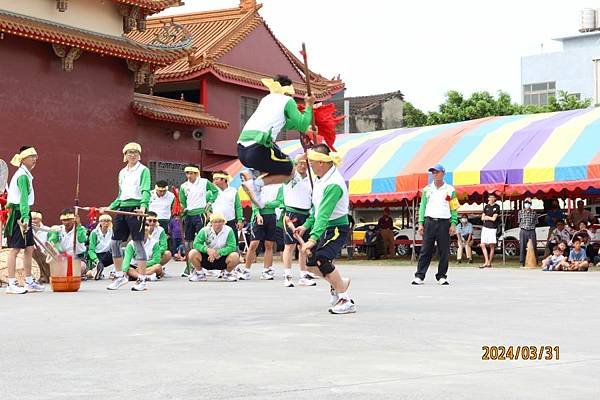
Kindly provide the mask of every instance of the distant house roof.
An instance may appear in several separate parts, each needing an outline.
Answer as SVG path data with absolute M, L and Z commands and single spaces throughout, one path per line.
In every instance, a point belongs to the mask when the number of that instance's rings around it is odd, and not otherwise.
M 261 78 L 270 76 L 257 71 L 243 70 L 234 66 L 219 63 L 219 59 L 230 51 L 261 24 L 266 28 L 289 61 L 299 74 L 304 77 L 303 63 L 275 37 L 258 12 L 262 5 L 251 1 L 242 1 L 241 6 L 236 8 L 184 14 L 166 17 L 156 17 L 148 19 L 145 32 L 134 31 L 127 34 L 131 39 L 143 43 L 151 43 L 165 22 L 170 21 L 185 28 L 192 36 L 192 54 L 156 71 L 156 82 L 167 82 L 189 80 L 209 72 L 220 78 L 226 75 L 228 81 L 261 89 L 266 89 L 260 82 Z M 344 88 L 344 83 L 339 79 L 327 79 L 320 75 L 310 71 L 310 78 L 313 91 L 318 99 L 328 98 Z M 305 82 L 294 82 L 294 86 L 299 97 L 304 96 L 306 89 Z
M 204 107 L 199 104 L 178 100 L 169 99 L 161 97 L 137 93 L 134 93 L 134 99 L 131 104 L 134 113 L 144 117 L 156 120 L 171 122 L 187 125 L 196 126 L 207 126 L 219 128 L 227 128 L 229 123 L 206 113 Z
M 153 13 L 159 12 L 164 10 L 170 7 L 183 5 L 183 0 L 113 0 L 114 2 L 126 4 L 146 9 Z
M 392 98 L 399 98 L 403 101 L 403 95 L 400 90 L 386 93 L 366 96 L 348 97 L 341 99 L 336 99 L 333 103 L 335 104 L 337 112 L 344 113 L 344 104 L 345 100 L 348 100 L 350 109 L 349 111 L 351 115 L 354 114 L 365 112 Z

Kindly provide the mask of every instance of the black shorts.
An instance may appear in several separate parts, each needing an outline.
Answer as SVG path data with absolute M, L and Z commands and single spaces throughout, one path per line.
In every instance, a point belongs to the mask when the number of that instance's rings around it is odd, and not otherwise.
M 138 241 L 143 241 L 145 234 L 144 230 L 145 226 L 145 218 L 141 217 L 122 215 L 117 214 L 113 222 L 113 233 L 112 240 L 127 241 L 131 235 L 131 240 Z M 139 207 L 120 207 L 116 210 L 130 212 L 134 212 Z
M 196 235 L 205 225 L 204 215 L 195 215 L 193 216 L 186 216 L 184 219 L 184 239 L 187 241 L 193 241 Z
M 106 267 L 107 267 L 113 264 L 114 263 L 113 261 L 112 254 L 109 250 L 108 252 L 96 253 L 97 256 L 100 262 Z
M 238 156 L 241 163 L 248 168 L 275 175 L 291 175 L 293 168 L 293 162 L 286 154 L 282 152 L 276 144 L 274 143 L 272 149 L 256 143 L 246 147 L 245 147 L 238 143 Z
M 31 216 L 30 214 L 28 225 L 29 229 L 27 231 L 24 235 L 21 232 L 20 225 L 16 222 L 21 219 L 21 214 L 19 209 L 13 209 L 9 212 L 15 213 L 14 225 L 10 236 L 7 235 L 7 247 L 17 249 L 24 249 L 28 247 L 34 246 L 34 238 L 32 226 Z
M 311 256 L 307 260 L 307 266 L 317 266 L 317 259 L 326 259 L 332 261 L 337 257 L 344 246 L 346 242 L 349 229 L 349 225 L 341 225 L 343 226 L 338 226 L 327 228 L 315 247 L 313 247 Z
M 286 211 L 285 214 L 294 224 L 297 228 L 303 225 L 308 217 L 307 215 L 297 213 L 288 211 Z M 284 235 L 284 245 L 294 244 L 298 244 L 298 241 L 294 238 L 293 233 L 286 225 L 286 229 Z M 303 236 L 304 241 L 308 240 L 309 232 L 308 230 Z
M 263 219 L 263 224 L 259 225 L 255 222 L 252 223 L 251 234 L 250 240 L 253 241 L 257 240 L 260 241 L 269 241 L 276 242 L 276 222 L 277 222 L 275 214 L 262 215 Z
M 204 253 L 201 253 L 202 258 L 201 261 L 201 267 L 208 270 L 222 270 L 226 269 L 226 256 L 222 256 L 214 261 L 215 262 L 210 262 L 208 259 L 208 254 Z

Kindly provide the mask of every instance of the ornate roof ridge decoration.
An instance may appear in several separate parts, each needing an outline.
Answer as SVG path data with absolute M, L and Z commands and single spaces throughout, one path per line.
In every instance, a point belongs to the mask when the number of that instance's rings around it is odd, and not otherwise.
M 186 28 L 181 25 L 174 23 L 173 19 L 169 22 L 165 22 L 160 30 L 156 32 L 154 39 L 146 46 L 156 49 L 167 49 L 171 50 L 176 49 L 192 49 L 192 37 L 190 32 Z
M 303 64 L 298 58 L 277 39 L 272 31 L 258 12 L 262 5 L 257 3 L 253 0 L 242 0 L 239 7 L 235 8 L 183 14 L 169 17 L 176 23 L 184 26 L 190 31 L 194 48 L 187 60 L 180 60 L 170 65 L 158 69 L 155 74 L 157 82 L 167 82 L 192 79 L 209 71 L 221 78 L 255 87 L 264 88 L 261 83 L 256 84 L 256 76 L 267 77 L 267 75 L 254 71 L 249 71 L 219 63 L 219 59 L 229 52 L 261 24 L 266 28 L 292 66 L 300 76 L 304 77 Z M 344 88 L 345 84 L 339 79 L 328 80 L 322 76 L 311 71 L 310 78 L 318 98 L 325 99 Z M 151 39 L 151 34 L 165 18 L 154 17 L 147 20 L 147 32 L 133 32 L 128 36 L 143 43 L 149 43 Z M 305 87 L 304 82 L 300 83 L 296 82 L 295 87 Z M 231 70 L 237 68 L 237 73 Z
M 230 124 L 207 113 L 202 105 L 181 100 L 175 100 L 162 97 L 138 93 L 134 93 L 134 98 L 131 104 L 132 109 L 135 114 L 151 119 L 193 126 L 205 126 L 226 129 Z
M 151 48 L 128 38 L 108 35 L 90 31 L 32 17 L 6 11 L 0 9 L 0 32 L 7 33 L 26 38 L 55 44 L 78 48 L 82 50 L 115 57 L 138 61 L 162 66 L 171 64 L 182 57 L 187 57 L 189 50 L 181 47 L 167 48 Z

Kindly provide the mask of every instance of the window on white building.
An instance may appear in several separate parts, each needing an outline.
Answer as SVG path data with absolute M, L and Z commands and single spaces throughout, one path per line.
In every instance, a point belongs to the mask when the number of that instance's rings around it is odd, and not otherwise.
M 535 105 L 544 105 L 548 104 L 550 97 L 556 97 L 556 84 L 553 80 L 553 82 L 548 82 L 527 84 L 523 85 L 523 104 L 526 105 L 532 104 Z

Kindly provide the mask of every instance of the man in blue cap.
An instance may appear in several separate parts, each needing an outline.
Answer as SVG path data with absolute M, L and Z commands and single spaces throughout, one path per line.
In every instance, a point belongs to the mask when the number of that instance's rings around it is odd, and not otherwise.
M 448 262 L 450 246 L 450 235 L 455 235 L 458 215 L 457 211 L 459 204 L 454 187 L 444 182 L 445 169 L 440 163 L 428 169 L 432 176 L 432 183 L 424 187 L 419 209 L 419 224 L 418 233 L 423 236 L 423 241 L 414 280 L 412 281 L 412 285 L 422 285 L 434 252 L 434 246 L 437 242 L 439 257 L 438 271 L 435 277 L 440 285 L 449 285 L 446 274 L 448 269 Z

